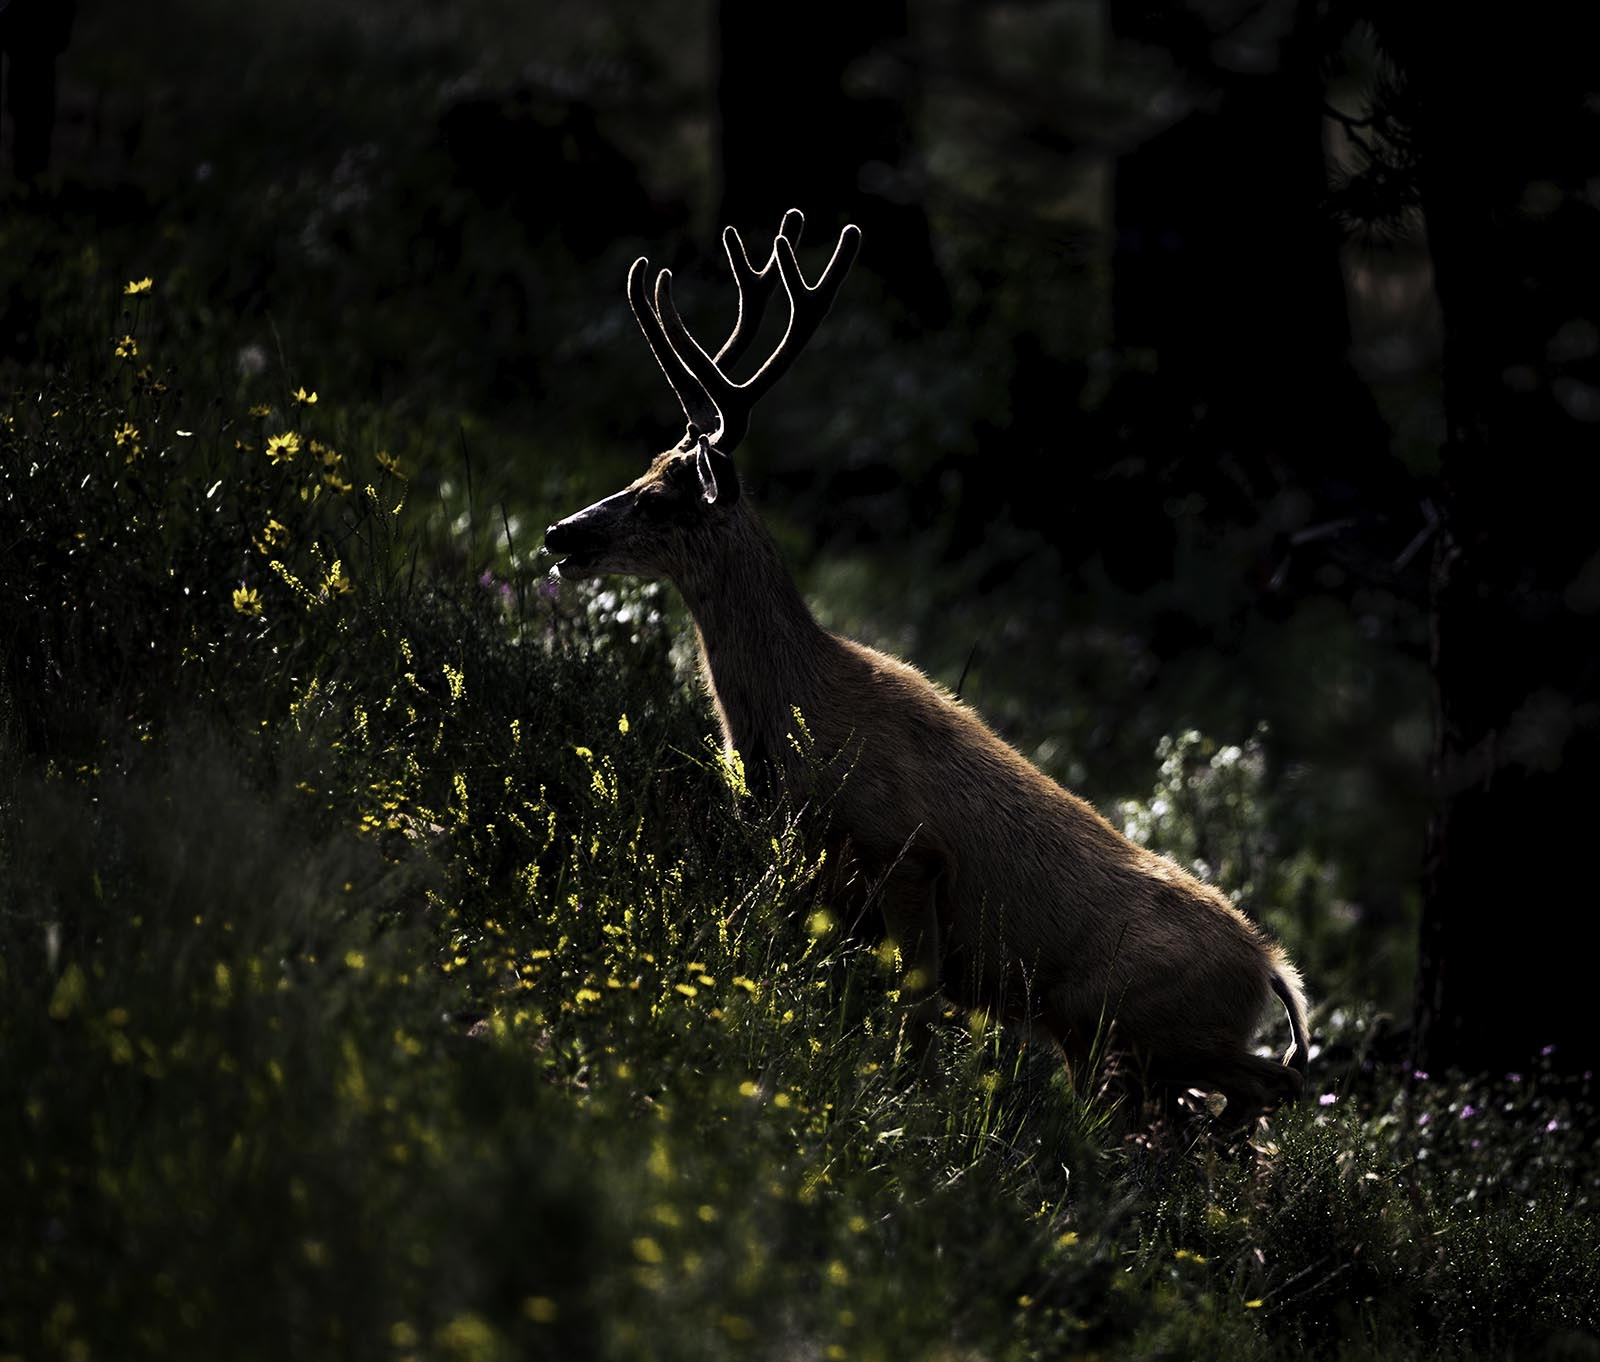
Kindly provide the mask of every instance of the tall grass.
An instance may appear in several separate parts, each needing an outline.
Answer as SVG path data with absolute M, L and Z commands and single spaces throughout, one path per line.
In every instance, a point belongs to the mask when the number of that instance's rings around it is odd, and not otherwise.
M 204 330 L 150 322 L 162 294 L 103 279 L 81 305 L 86 340 L 70 367 L 28 375 L 0 409 L 0 981 L 1 1355 L 18 1357 L 781 1358 L 1173 1357 L 1594 1355 L 1600 1254 L 1583 1101 L 1537 1074 L 1475 1087 L 1389 1074 L 1373 1058 L 1369 1015 L 1350 1003 L 1325 1009 L 1317 1092 L 1234 1148 L 1194 1130 L 1151 1129 L 1068 1086 L 1049 1055 L 979 1020 L 947 1016 L 929 1072 L 869 944 L 848 938 L 822 895 L 812 828 L 797 810 L 756 806 L 708 740 L 709 719 L 674 654 L 671 607 L 649 590 L 554 591 L 490 509 L 411 504 L 417 434 L 351 417 L 287 372 L 270 402 L 189 389 L 146 337 Z M 1318 892 L 1315 873 L 1273 859 L 1264 793 L 1237 758 L 1183 741 L 1128 825 L 1224 876 Z

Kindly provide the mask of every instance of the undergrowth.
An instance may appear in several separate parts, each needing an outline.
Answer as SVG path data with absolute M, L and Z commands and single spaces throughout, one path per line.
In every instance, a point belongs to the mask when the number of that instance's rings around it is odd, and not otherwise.
M 189 395 L 142 338 L 160 292 L 133 281 L 89 310 L 105 324 L 92 353 L 13 392 L 0 411 L 0 1094 L 0 1165 L 8 1175 L 0 1250 L 0 1355 L 9 1357 L 806 1358 L 1262 1357 L 1598 1355 L 1596 1173 L 1576 1093 L 1537 1073 L 1472 1084 L 1392 1072 L 1365 1043 L 1374 1020 L 1352 1000 L 1322 1010 L 1323 1054 L 1309 1099 L 1230 1147 L 1195 1129 L 1152 1129 L 1067 1084 L 1049 1054 L 983 1022 L 948 1015 L 928 1074 L 870 945 L 845 936 L 825 900 L 805 817 L 744 796 L 673 653 L 671 610 L 650 590 L 555 591 L 511 530 L 483 514 L 463 540 L 448 511 L 407 501 L 417 435 L 350 420 L 303 375 L 282 374 L 272 402 Z M 1321 903 L 1316 866 L 1283 861 L 1263 834 L 1271 803 L 1251 751 L 1185 738 L 1171 746 L 1151 801 L 1122 810 L 1129 829 L 1249 895 L 1290 896 L 1285 935 Z

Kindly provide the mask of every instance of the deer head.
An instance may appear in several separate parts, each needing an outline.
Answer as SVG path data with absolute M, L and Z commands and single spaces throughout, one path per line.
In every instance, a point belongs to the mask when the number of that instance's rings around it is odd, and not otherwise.
M 730 225 L 722 236 L 738 292 L 738 316 L 733 330 L 713 357 L 688 332 L 673 303 L 670 270 L 658 272 L 652 296 L 646 292 L 647 259 L 635 260 L 627 277 L 627 295 L 637 321 L 687 420 L 684 436 L 674 447 L 657 456 L 646 473 L 627 487 L 546 529 L 545 547 L 562 558 L 555 570 L 563 579 L 611 573 L 675 576 L 697 559 L 696 542 L 728 521 L 740 497 L 739 479 L 731 455 L 747 431 L 752 407 L 787 370 L 830 309 L 858 250 L 861 231 L 851 224 L 842 230 L 832 256 L 816 286 L 806 284 L 794 255 L 805 222 L 799 210 L 787 211 L 762 268 L 752 266 L 739 234 Z M 780 281 L 790 303 L 790 319 L 782 340 L 752 376 L 738 384 L 726 375 L 752 345 L 769 301 Z

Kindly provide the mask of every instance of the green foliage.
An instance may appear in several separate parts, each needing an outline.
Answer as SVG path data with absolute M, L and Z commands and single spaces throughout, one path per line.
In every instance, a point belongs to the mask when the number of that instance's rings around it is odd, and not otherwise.
M 1242 744 L 1222 744 L 1193 730 L 1162 738 L 1155 752 L 1160 764 L 1156 785 L 1147 800 L 1121 800 L 1118 810 L 1125 835 L 1170 857 L 1195 874 L 1218 885 L 1238 904 L 1282 940 L 1318 996 L 1369 996 L 1373 991 L 1370 956 L 1359 939 L 1360 917 L 1341 896 L 1339 869 L 1305 846 L 1285 847 L 1279 829 L 1289 821 L 1268 757 L 1266 725 L 1262 725 Z
M 85 319 L 126 307 L 109 341 L 25 386 L 0 411 L 0 697 L 0 1084 L 7 1213 L 0 1225 L 0 1356 L 157 1357 L 1013 1358 L 1495 1354 L 1596 1330 L 1595 1164 L 1580 1129 L 1580 1100 L 1537 1075 L 1473 1093 L 1325 1066 L 1326 1093 L 1230 1150 L 1197 1129 L 1147 1129 L 1068 1087 L 1049 1053 L 985 1023 L 948 1015 L 925 1046 L 867 943 L 850 939 L 822 897 L 812 830 L 792 809 L 756 807 L 716 750 L 674 650 L 669 608 L 650 590 L 555 591 L 472 500 L 418 504 L 407 489 L 426 436 L 352 414 L 293 375 L 269 401 L 193 398 L 145 352 L 160 298 L 103 279 Z M 1142 836 L 1289 914 L 1275 924 L 1291 939 L 1327 900 L 1323 870 L 1272 846 L 1261 744 L 1217 750 L 1188 735 L 1165 748 L 1157 797 L 1124 813 Z

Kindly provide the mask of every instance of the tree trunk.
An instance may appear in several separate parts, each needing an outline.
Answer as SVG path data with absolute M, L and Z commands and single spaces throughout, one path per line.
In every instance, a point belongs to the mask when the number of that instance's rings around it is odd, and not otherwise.
M 1591 999 L 1593 963 L 1582 944 L 1597 896 L 1588 863 L 1595 836 L 1600 745 L 1600 300 L 1600 138 L 1588 46 L 1572 19 L 1569 33 L 1464 9 L 1436 26 L 1385 18 L 1379 34 L 1407 83 L 1421 194 L 1445 330 L 1444 401 L 1448 433 L 1442 457 L 1443 519 L 1432 578 L 1433 666 L 1437 697 L 1436 804 L 1427 839 L 1415 1054 L 1422 1068 L 1490 1072 L 1519 1069 L 1546 1047 L 1569 1073 L 1594 1066 L 1597 1046 Z
M 1139 590 L 1170 576 L 1172 527 L 1162 502 L 1198 492 L 1217 521 L 1251 524 L 1269 504 L 1285 533 L 1351 518 L 1379 519 L 1396 508 L 1414 513 L 1407 482 L 1388 453 L 1388 438 L 1369 392 L 1350 366 L 1348 317 L 1339 257 L 1340 234 L 1326 207 L 1323 53 L 1315 6 L 1291 0 L 1261 5 L 1151 5 L 1145 0 L 1111 0 L 1112 29 L 1122 43 L 1165 52 L 1175 73 L 1163 95 L 1193 105 L 1170 124 L 1121 153 L 1115 162 L 1112 315 L 1114 345 L 1129 358 L 1111 400 L 1120 441 L 1108 455 L 1143 475 L 1123 482 L 1126 506 L 1100 504 L 1096 515 L 1127 518 L 1107 540 L 1107 566 L 1123 584 Z
M 925 321 L 938 325 L 949 318 L 950 299 L 933 254 L 916 157 L 915 121 L 920 75 L 910 52 L 907 0 L 831 0 L 783 13 L 736 0 L 721 0 L 718 10 L 719 69 L 717 90 L 722 222 L 737 225 L 749 243 L 769 240 L 786 208 L 803 210 L 818 240 L 832 241 L 847 220 L 863 227 L 862 263 L 882 278 L 903 303 Z

